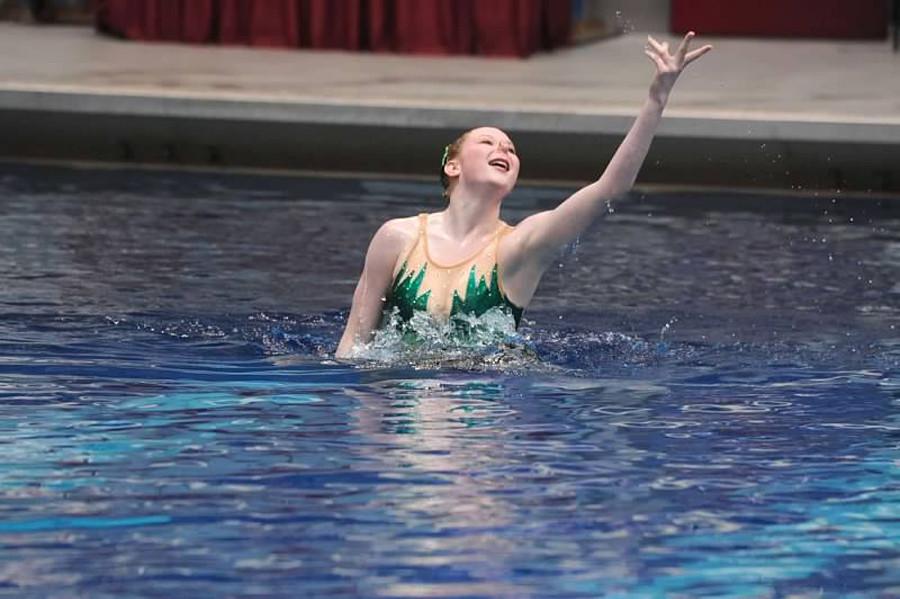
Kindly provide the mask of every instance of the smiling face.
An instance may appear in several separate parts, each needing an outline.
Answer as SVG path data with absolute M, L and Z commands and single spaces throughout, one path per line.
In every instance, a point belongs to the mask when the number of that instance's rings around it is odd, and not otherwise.
M 501 189 L 504 195 L 512 190 L 518 177 L 520 163 L 513 143 L 503 131 L 492 127 L 480 127 L 467 132 L 462 138 L 450 146 L 450 150 L 443 169 L 445 185 L 450 193 L 461 181 L 468 186 L 488 186 Z

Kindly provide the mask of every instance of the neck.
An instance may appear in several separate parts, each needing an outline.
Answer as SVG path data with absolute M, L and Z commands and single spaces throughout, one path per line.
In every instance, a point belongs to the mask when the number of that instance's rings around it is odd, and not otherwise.
M 481 193 L 476 193 L 464 188 L 458 187 L 453 190 L 448 207 L 443 213 L 443 222 L 446 232 L 450 237 L 461 240 L 472 236 L 479 237 L 488 235 L 495 231 L 499 221 L 502 196 L 491 197 Z

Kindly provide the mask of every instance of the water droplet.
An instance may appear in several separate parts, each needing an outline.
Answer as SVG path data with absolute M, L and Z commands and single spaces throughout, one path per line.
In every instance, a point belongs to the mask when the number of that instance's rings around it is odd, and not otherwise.
M 661 344 L 663 343 L 665 334 L 669 331 L 676 322 L 678 322 L 678 317 L 672 317 L 662 328 L 660 332 L 660 338 L 659 343 Z

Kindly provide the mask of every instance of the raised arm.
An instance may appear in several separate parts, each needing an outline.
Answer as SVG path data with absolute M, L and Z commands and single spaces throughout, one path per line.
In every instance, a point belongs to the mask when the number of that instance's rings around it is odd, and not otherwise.
M 602 214 L 606 211 L 610 201 L 626 194 L 632 187 L 649 149 L 674 83 L 685 67 L 709 51 L 713 46 L 707 45 L 689 52 L 690 42 L 695 34 L 689 31 L 674 54 L 669 54 L 668 43 L 660 43 L 650 36 L 644 51 L 656 67 L 656 73 L 645 101 L 636 120 L 600 178 L 575 193 L 553 210 L 539 213 L 525 219 L 516 228 L 516 244 L 521 250 L 518 254 L 531 263 L 547 264 L 558 254 L 560 248 L 572 242 Z
M 379 326 L 384 302 L 392 281 L 393 270 L 397 259 L 405 245 L 406 237 L 397 219 L 383 224 L 373 237 L 368 249 L 363 270 L 353 296 L 352 304 L 345 329 L 335 354 L 335 358 L 346 358 L 351 356 L 354 345 L 370 341 L 373 333 Z

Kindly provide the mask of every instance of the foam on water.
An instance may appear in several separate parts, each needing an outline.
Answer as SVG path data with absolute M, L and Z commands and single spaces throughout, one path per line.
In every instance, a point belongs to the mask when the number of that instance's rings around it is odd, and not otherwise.
M 503 348 L 522 344 L 522 338 L 516 333 L 515 322 L 509 312 L 500 307 L 494 307 L 480 316 L 472 314 L 455 314 L 446 320 L 437 319 L 426 312 L 416 312 L 408 322 L 402 322 L 397 308 L 384 314 L 381 327 L 376 331 L 371 341 L 353 347 L 351 358 L 390 365 L 406 362 L 425 362 L 445 359 L 453 361 L 473 355 L 484 356 Z

